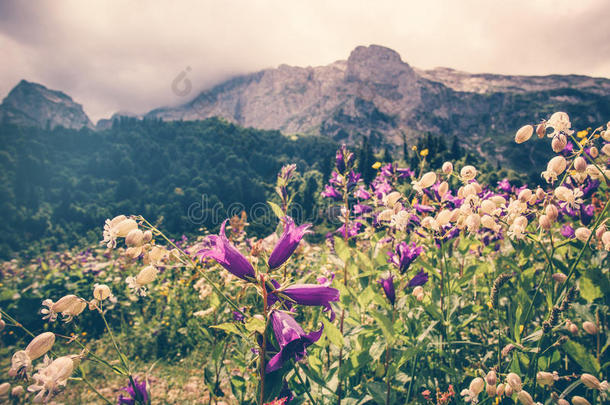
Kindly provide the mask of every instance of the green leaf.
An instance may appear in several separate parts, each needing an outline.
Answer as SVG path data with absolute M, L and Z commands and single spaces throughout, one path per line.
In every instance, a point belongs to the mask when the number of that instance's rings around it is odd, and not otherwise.
M 601 289 L 596 285 L 593 282 L 589 277 L 585 276 L 580 279 L 579 284 L 580 295 L 584 298 L 589 302 L 591 302 L 598 298 L 601 298 L 603 295 Z
M 250 332 L 254 332 L 254 331 L 258 332 L 262 334 L 264 333 L 265 325 L 265 324 L 264 320 L 258 318 L 252 317 L 245 322 L 246 331 Z
M 600 366 L 596 358 L 592 354 L 588 352 L 584 346 L 571 340 L 570 340 L 561 346 L 569 356 L 582 367 L 583 371 L 596 375 L 599 374 Z
M 375 319 L 380 327 L 387 340 L 391 342 L 394 336 L 393 326 L 391 320 L 386 316 L 379 312 L 375 312 L 371 314 Z
M 332 323 L 325 318 L 322 319 L 324 326 L 325 333 L 331 343 L 340 348 L 342 348 L 344 344 L 344 338 L 339 329 Z
M 212 328 L 224 330 L 226 332 L 238 335 L 241 335 L 241 332 L 237 326 L 233 323 L 225 323 L 217 325 L 211 326 Z
M 268 201 L 267 202 L 278 219 L 280 219 L 284 217 L 285 215 L 281 208 L 276 204 L 274 202 Z
M 350 252 L 349 248 L 343 239 L 339 237 L 335 236 L 334 241 L 334 245 L 335 251 L 338 257 L 345 263 L 347 263 L 347 262 L 350 257 Z

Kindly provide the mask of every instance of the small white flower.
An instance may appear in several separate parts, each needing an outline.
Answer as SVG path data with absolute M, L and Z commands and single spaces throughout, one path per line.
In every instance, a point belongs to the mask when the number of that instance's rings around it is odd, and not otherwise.
M 471 165 L 467 165 L 462 168 L 460 172 L 460 176 L 461 178 L 464 182 L 469 181 L 475 178 L 477 174 L 477 171 L 475 167 Z
M 135 278 L 130 276 L 130 277 L 125 278 L 129 288 L 133 289 L 138 295 L 142 296 L 146 296 L 147 292 L 146 285 L 152 282 L 156 279 L 158 271 L 154 266 L 150 265 L 143 268 L 138 274 Z
M 570 135 L 574 132 L 570 129 L 571 125 L 569 117 L 567 113 L 563 112 L 555 112 L 546 123 L 546 126 L 552 128 L 553 132 L 550 133 L 546 136 L 553 137 L 558 134 L 562 132 L 568 135 Z
M 533 134 L 534 130 L 533 126 L 531 125 L 525 125 L 518 130 L 515 136 L 515 141 L 518 145 L 519 144 L 523 143 L 530 139 Z
M 25 350 L 20 350 L 13 354 L 11 361 L 11 367 L 8 373 L 9 377 L 26 377 L 28 373 L 32 371 L 32 361 L 28 355 Z
M 68 379 L 71 375 L 74 367 L 74 363 L 70 356 L 64 356 L 58 358 L 46 367 L 42 369 L 33 376 L 35 382 L 27 388 L 29 392 L 38 392 L 34 399 L 34 402 L 47 402 L 56 394 L 65 387 Z

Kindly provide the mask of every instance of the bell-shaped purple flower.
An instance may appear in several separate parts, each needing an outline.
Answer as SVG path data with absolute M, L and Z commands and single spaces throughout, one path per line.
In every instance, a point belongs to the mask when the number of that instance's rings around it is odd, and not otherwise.
M 212 258 L 232 274 L 244 280 L 249 281 L 255 278 L 255 271 L 253 267 L 248 261 L 230 242 L 226 236 L 225 228 L 227 220 L 225 220 L 221 226 L 219 235 L 212 235 L 208 237 L 210 247 L 200 250 L 196 255 L 201 259 L 208 257 Z
M 595 208 L 593 204 L 588 204 L 590 205 L 582 205 L 580 208 L 580 215 L 581 221 L 585 226 L 589 225 L 595 214 Z
M 562 226 L 561 230 L 560 231 L 561 235 L 565 237 L 566 238 L 572 238 L 575 236 L 575 232 L 573 228 L 569 225 L 565 224 L 567 225 Z
M 359 199 L 364 200 L 370 199 L 372 195 L 366 188 L 366 187 L 362 185 L 354 192 L 354 196 Z
M 422 269 L 408 282 L 408 287 L 413 287 L 420 286 L 426 284 L 429 278 L 428 274 Z
M 268 262 L 269 267 L 273 269 L 277 268 L 287 261 L 289 257 L 293 254 L 300 242 L 311 226 L 311 224 L 306 224 L 296 227 L 291 217 L 284 217 L 285 224 L 283 233 L 270 256 Z
M 337 201 L 342 199 L 342 195 L 332 186 L 328 185 L 325 185 L 325 188 L 323 192 L 321 192 L 321 196 L 324 197 Z
M 125 397 L 121 393 L 118 399 L 118 405 L 135 405 L 136 403 L 141 404 L 149 404 L 149 397 L 146 385 L 145 379 L 140 382 L 134 376 L 133 381 L 135 384 L 135 388 L 132 384 L 130 380 L 128 386 L 122 388 L 121 390 L 126 392 L 130 397 Z
M 328 286 L 313 284 L 296 284 L 281 290 L 281 293 L 292 300 L 297 304 L 307 306 L 322 306 L 325 311 L 331 311 L 331 320 L 334 320 L 334 313 L 332 310 L 330 303 L 339 301 L 340 295 L 339 290 Z M 270 305 L 277 301 L 277 297 L 274 293 L 269 296 L 269 303 Z
M 399 243 L 396 247 L 395 252 L 389 252 L 389 257 L 388 262 L 394 264 L 399 270 L 403 275 L 411 264 L 414 261 L 418 258 L 424 249 L 420 246 L 416 246 L 415 242 L 408 244 L 404 241 Z
M 394 305 L 396 297 L 394 284 L 393 281 L 394 278 L 393 275 L 388 276 L 390 277 L 379 279 L 378 282 L 382 287 L 384 291 L 386 296 L 392 305 Z
M 306 333 L 291 315 L 285 312 L 276 310 L 272 312 L 271 317 L 272 326 L 276 340 L 280 348 L 279 352 L 270 359 L 266 366 L 266 373 L 270 373 L 277 370 L 281 369 L 286 361 L 293 359 L 297 362 L 301 360 L 307 355 L 306 348 L 320 339 L 323 330 L 323 326 L 317 331 Z

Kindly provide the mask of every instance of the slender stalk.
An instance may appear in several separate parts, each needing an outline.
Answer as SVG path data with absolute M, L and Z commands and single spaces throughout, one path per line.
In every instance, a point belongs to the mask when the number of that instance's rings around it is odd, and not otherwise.
M 111 405 L 115 404 L 109 400 L 104 396 L 92 385 L 90 381 L 86 378 L 85 373 L 81 366 L 79 364 L 79 370 L 81 374 L 81 378 L 97 396 L 107 404 Z
M 264 308 L 265 328 L 263 332 L 262 340 L 262 344 L 260 348 L 260 388 L 259 405 L 264 405 L 265 376 L 266 372 L 265 366 L 266 358 L 267 335 L 266 331 L 267 329 L 269 319 L 268 314 L 268 297 L 266 289 L 266 285 L 264 275 L 261 275 L 261 287 L 263 298 Z
M 343 193 L 344 213 L 344 241 L 347 248 L 348 248 L 349 238 L 349 200 L 348 191 L 346 186 Z M 337 389 L 337 393 L 338 397 L 337 404 L 340 405 L 341 403 L 343 392 L 343 387 L 342 382 L 340 376 L 339 381 Z M 348 265 L 345 261 L 343 272 L 343 284 L 347 289 L 348 283 Z M 345 310 L 343 307 L 342 309 L 340 321 L 340 331 L 343 336 L 344 330 L 344 324 Z M 339 364 L 338 371 L 339 375 L 341 370 L 343 359 L 343 347 L 341 347 L 339 354 Z
M 386 405 L 390 404 L 391 381 L 391 377 L 389 374 L 389 366 L 391 357 L 391 353 L 392 347 L 391 343 L 388 343 L 386 349 L 385 363 L 386 383 Z M 393 302 L 392 307 L 392 325 L 394 325 L 396 312 L 395 309 L 395 305 Z
M 412 359 L 411 378 L 409 384 L 406 401 L 405 403 L 409 403 L 410 398 L 412 390 L 413 381 L 415 376 L 415 370 L 417 363 L 418 359 L 418 355 L 416 352 L 416 354 L 413 360 Z
M 294 371 L 302 387 L 306 388 L 305 383 L 300 375 L 298 366 Z M 314 405 L 317 403 L 316 402 L 311 395 L 311 393 L 307 390 L 305 389 L 305 392 L 311 402 L 312 405 Z

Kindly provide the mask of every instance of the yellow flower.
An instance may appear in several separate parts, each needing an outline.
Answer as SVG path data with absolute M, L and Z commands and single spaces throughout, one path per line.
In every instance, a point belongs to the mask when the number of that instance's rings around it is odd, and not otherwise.
M 519 332 L 522 333 L 524 328 L 524 325 L 520 325 L 519 328 Z
M 588 135 L 588 131 L 586 130 L 582 130 L 577 132 L 577 137 L 582 138 L 586 137 Z
M 415 144 L 413 147 L 412 145 L 412 150 L 415 151 L 417 150 L 417 146 Z
M 429 154 L 429 150 L 427 149 L 425 149 L 421 151 L 420 154 L 420 155 L 424 157 L 428 155 Z
M 381 166 L 382 165 L 381 162 L 378 161 L 376 162 L 372 165 L 373 170 L 374 169 L 379 169 Z

